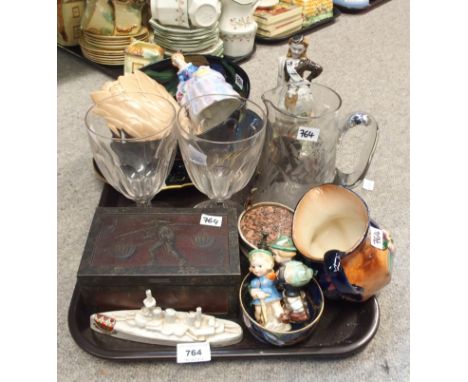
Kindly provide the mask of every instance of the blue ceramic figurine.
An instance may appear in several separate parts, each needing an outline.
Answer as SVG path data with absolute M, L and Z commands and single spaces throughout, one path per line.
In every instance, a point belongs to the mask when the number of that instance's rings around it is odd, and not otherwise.
M 281 295 L 276 287 L 276 276 L 273 270 L 274 264 L 273 256 L 270 251 L 263 249 L 254 249 L 249 254 L 250 265 L 249 269 L 256 277 L 250 283 L 250 294 L 253 299 L 252 303 L 255 308 L 255 320 L 268 329 L 276 331 L 289 331 L 292 327 L 287 323 L 287 315 L 281 304 Z

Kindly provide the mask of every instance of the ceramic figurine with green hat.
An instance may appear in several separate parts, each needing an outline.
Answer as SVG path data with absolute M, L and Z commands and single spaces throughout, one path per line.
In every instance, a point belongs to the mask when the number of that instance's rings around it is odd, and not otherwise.
M 271 330 L 283 332 L 289 331 L 292 327 L 283 321 L 287 319 L 287 315 L 281 304 L 281 295 L 276 287 L 276 276 L 273 270 L 274 266 L 274 261 L 272 253 L 265 249 L 255 249 L 249 252 L 249 258 L 250 264 L 249 271 L 257 276 L 251 280 L 249 292 L 253 299 L 252 303 L 255 308 L 255 317 L 256 321 L 266 328 Z
M 298 323 L 307 321 L 310 317 L 305 298 L 305 294 L 299 288 L 310 282 L 314 275 L 314 271 L 301 262 L 292 259 L 296 256 L 297 250 L 291 238 L 284 235 L 274 241 L 270 246 L 275 261 L 279 264 L 279 268 L 276 274 L 278 280 L 278 284 L 283 290 L 283 300 L 288 311 L 289 322 Z

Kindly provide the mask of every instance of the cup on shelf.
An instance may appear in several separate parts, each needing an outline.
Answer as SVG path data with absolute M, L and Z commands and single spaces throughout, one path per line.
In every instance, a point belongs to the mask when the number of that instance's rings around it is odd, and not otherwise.
M 218 20 L 221 14 L 221 4 L 219 0 L 190 0 L 189 3 L 188 12 L 190 19 L 191 24 L 196 27 L 200 27 L 207 28 L 213 26 Z
M 169 0 L 151 0 L 151 8 L 152 18 L 158 20 L 161 24 L 166 25 L 170 25 L 179 27 L 184 28 L 190 28 L 189 19 L 187 5 L 185 1 Z

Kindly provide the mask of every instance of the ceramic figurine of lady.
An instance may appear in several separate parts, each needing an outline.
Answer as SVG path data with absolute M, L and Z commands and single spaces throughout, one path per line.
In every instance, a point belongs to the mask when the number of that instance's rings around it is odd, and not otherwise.
M 303 35 L 299 35 L 290 38 L 288 42 L 289 46 L 288 52 L 286 57 L 282 57 L 279 59 L 278 80 L 278 85 L 283 85 L 290 81 L 299 82 L 304 81 L 303 74 L 308 71 L 309 73 L 305 80 L 310 81 L 319 76 L 323 70 L 321 66 L 311 60 L 306 56 L 308 44 Z
M 202 66 L 198 67 L 191 63 L 187 63 L 182 53 L 176 53 L 171 56 L 171 63 L 179 69 L 177 73 L 179 81 L 176 94 L 176 98 L 179 104 L 186 105 L 190 99 L 190 107 L 189 112 L 192 120 L 209 120 L 210 124 L 205 123 L 204 128 L 211 127 L 223 121 L 225 117 L 238 107 L 238 103 L 231 98 L 227 98 L 222 95 L 238 96 L 238 94 L 219 72 L 210 68 L 209 66 Z M 213 96 L 200 98 L 194 101 L 197 97 L 209 94 L 213 94 Z M 205 132 L 201 130 L 199 133 Z
M 313 277 L 314 271 L 298 261 L 292 260 L 296 255 L 297 250 L 294 245 L 290 237 L 282 235 L 270 245 L 275 261 L 280 266 L 276 273 L 278 284 L 283 290 L 283 300 L 288 311 L 288 317 L 290 322 L 298 323 L 303 322 L 308 320 L 310 316 L 308 311 L 304 293 L 299 287 L 306 285 Z
M 273 270 L 274 264 L 273 256 L 268 250 L 260 249 L 254 249 L 249 254 L 250 265 L 249 269 L 256 277 L 250 283 L 250 294 L 253 299 L 252 303 L 255 308 L 255 320 L 268 329 L 278 331 L 289 331 L 292 327 L 287 323 L 287 315 L 281 304 L 281 295 L 276 287 L 275 274 Z
M 322 71 L 322 67 L 309 59 L 306 55 L 308 44 L 305 40 L 303 35 L 298 35 L 289 39 L 289 47 L 287 56 L 279 58 L 278 81 L 278 86 L 284 86 L 284 108 L 289 112 L 297 116 L 309 117 L 314 104 L 313 97 L 308 86 L 311 80 L 319 76 Z M 305 72 L 309 72 L 308 76 L 304 78 Z

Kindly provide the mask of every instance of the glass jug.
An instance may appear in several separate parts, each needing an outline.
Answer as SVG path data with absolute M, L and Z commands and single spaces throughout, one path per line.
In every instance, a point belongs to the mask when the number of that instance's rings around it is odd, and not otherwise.
M 349 187 L 357 185 L 364 177 L 375 150 L 378 136 L 378 125 L 371 115 L 361 112 L 352 113 L 347 117 L 343 126 L 339 126 L 338 113 L 342 103 L 341 98 L 335 91 L 325 86 L 304 81 L 299 87 L 280 86 L 264 93 L 261 98 L 267 106 L 268 122 L 265 143 L 254 181 L 250 201 L 254 203 L 263 201 L 278 202 L 294 209 L 299 200 L 311 187 L 326 183 L 334 183 Z M 344 134 L 359 125 L 366 129 L 367 136 L 362 148 L 357 165 L 350 174 L 336 168 L 337 146 Z

